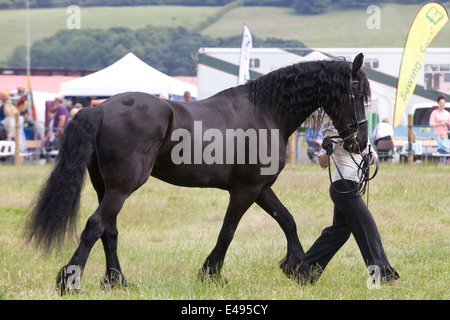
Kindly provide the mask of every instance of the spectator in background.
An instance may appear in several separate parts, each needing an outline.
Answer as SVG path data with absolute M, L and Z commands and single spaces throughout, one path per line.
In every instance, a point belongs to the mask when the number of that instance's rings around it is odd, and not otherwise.
M 305 132 L 305 139 L 308 145 L 307 154 L 309 158 L 312 162 L 316 162 L 316 157 L 319 153 L 321 150 L 322 143 L 323 139 L 323 137 L 322 133 L 320 129 L 320 125 L 319 121 L 315 115 L 314 117 L 314 121 L 313 125 L 307 128 Z
M 7 101 L 9 97 L 9 91 L 5 89 L 0 92 L 0 140 L 5 140 L 6 138 L 6 131 L 3 127 L 2 122 L 5 118 L 4 108 L 4 104 L 8 102 Z
M 53 147 L 55 147 L 53 145 L 55 137 L 55 134 L 53 130 L 54 122 L 54 116 L 56 112 L 56 110 L 57 109 L 53 108 L 48 111 L 48 116 L 50 120 L 49 119 L 48 129 L 46 133 L 46 135 L 43 142 L 44 146 L 46 146 L 46 149 L 48 152 L 54 149 Z
M 13 141 L 15 137 L 16 121 L 16 115 L 18 112 L 17 108 L 12 104 L 8 103 L 5 103 L 3 107 L 4 109 L 4 118 L 1 123 L 4 128 L 6 132 L 6 140 L 9 141 Z
M 380 140 L 391 140 L 391 142 L 394 135 L 393 128 L 390 124 L 388 119 L 384 118 L 382 121 L 375 126 L 373 136 L 374 143 L 378 148 L 378 144 Z
M 445 102 L 446 104 L 445 96 L 442 95 L 437 98 L 438 108 L 432 112 L 430 116 L 429 123 L 430 127 L 434 127 L 434 133 L 436 141 L 439 145 L 440 136 L 441 132 L 447 132 L 450 125 L 450 113 L 445 108 Z
M 390 151 L 394 149 L 393 140 L 392 140 L 394 135 L 393 128 L 390 124 L 388 119 L 384 118 L 381 123 L 379 123 L 375 126 L 373 136 L 374 145 L 376 146 L 377 150 L 382 152 L 386 152 Z
M 189 91 L 185 91 L 184 94 L 183 98 L 185 102 L 186 101 L 191 101 L 191 93 Z
M 54 117 L 54 120 L 53 131 L 55 135 L 54 144 L 55 149 L 59 149 L 61 141 L 61 138 L 63 134 L 65 126 L 66 126 L 69 120 L 70 115 L 68 110 L 67 108 L 63 103 L 63 98 L 58 97 L 54 101 L 54 107 L 56 110 Z
M 413 156 L 413 160 L 416 161 L 420 162 L 419 158 L 421 157 L 421 149 L 416 141 L 416 136 L 414 132 L 413 134 L 412 150 Z M 409 151 L 409 142 L 406 142 L 403 147 L 402 152 L 400 155 L 401 158 L 406 161 L 408 157 Z
M 70 110 L 70 116 L 69 120 L 70 120 L 74 117 L 77 112 L 83 108 L 83 105 L 80 103 L 76 103 Z
M 166 93 L 162 93 L 161 95 L 160 93 L 160 98 L 166 100 L 170 100 L 170 98 L 168 94 Z
M 8 100 L 10 95 L 8 90 L 5 89 L 0 92 L 0 122 L 5 119 L 4 108 L 4 104 L 11 102 Z
M 414 155 L 418 154 L 418 147 L 416 141 L 416 136 L 414 132 L 413 134 L 412 151 Z M 403 148 L 403 151 L 406 153 L 410 152 L 409 151 L 409 142 L 406 142 Z
M 450 154 L 450 138 L 449 140 L 447 131 L 441 131 L 440 136 L 440 138 L 438 144 L 437 152 L 441 154 Z M 440 163 L 443 164 L 446 162 L 446 156 L 442 156 L 444 157 L 440 157 Z

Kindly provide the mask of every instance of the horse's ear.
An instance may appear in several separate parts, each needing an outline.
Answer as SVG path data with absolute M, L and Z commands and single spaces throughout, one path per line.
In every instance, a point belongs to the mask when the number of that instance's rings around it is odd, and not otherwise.
M 362 66 L 363 64 L 364 57 L 363 53 L 359 53 L 355 58 L 353 62 L 352 73 L 353 76 L 355 76 Z

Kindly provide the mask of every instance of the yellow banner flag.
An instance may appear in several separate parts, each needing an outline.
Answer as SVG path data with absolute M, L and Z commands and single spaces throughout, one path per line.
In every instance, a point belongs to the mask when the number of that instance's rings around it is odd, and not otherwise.
M 394 117 L 394 127 L 397 127 L 410 98 L 415 89 L 417 80 L 421 70 L 426 51 L 433 39 L 449 19 L 446 9 L 440 4 L 431 2 L 424 5 L 417 14 L 411 26 L 406 42 L 403 54 L 398 81 Z

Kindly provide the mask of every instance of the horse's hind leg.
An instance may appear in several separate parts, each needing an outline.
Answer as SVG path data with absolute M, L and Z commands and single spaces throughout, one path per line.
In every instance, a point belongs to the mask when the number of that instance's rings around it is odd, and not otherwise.
M 310 268 L 308 264 L 304 260 L 305 253 L 298 238 L 295 221 L 292 216 L 286 208 L 280 201 L 274 193 L 272 189 L 270 187 L 262 192 L 256 201 L 256 203 L 260 206 L 276 220 L 284 232 L 287 240 L 287 253 L 284 259 L 280 263 L 280 268 L 284 271 L 287 276 L 292 277 L 299 281 L 300 283 L 305 284 L 309 278 Z
M 126 285 L 126 281 L 122 273 L 117 253 L 117 248 L 118 232 L 116 224 L 116 219 L 111 224 L 107 226 L 101 237 L 104 249 L 106 261 L 106 272 L 103 280 L 102 285 L 106 287 L 113 287 L 117 284 Z M 99 204 L 100 204 L 104 196 L 105 190 L 105 185 L 99 170 L 96 157 L 96 155 L 91 164 L 88 168 L 91 181 L 97 193 Z
M 116 225 L 116 218 L 105 230 L 102 235 L 101 238 L 104 248 L 106 260 L 106 271 L 105 276 L 103 280 L 103 285 L 106 287 L 113 287 L 117 285 L 126 285 L 126 280 L 122 273 L 119 261 L 117 254 L 117 247 L 118 231 Z
M 85 266 L 87 259 L 92 248 L 95 243 L 104 233 L 109 226 L 114 223 L 117 215 L 120 211 L 127 196 L 128 195 L 120 192 L 112 192 L 106 191 L 102 200 L 98 208 L 92 216 L 87 221 L 86 226 L 81 235 L 79 245 L 77 249 L 68 264 L 62 268 L 57 278 L 57 286 L 61 294 L 62 294 L 71 289 L 70 284 L 74 276 L 68 272 L 69 267 L 78 268 L 78 275 L 81 279 L 81 273 Z

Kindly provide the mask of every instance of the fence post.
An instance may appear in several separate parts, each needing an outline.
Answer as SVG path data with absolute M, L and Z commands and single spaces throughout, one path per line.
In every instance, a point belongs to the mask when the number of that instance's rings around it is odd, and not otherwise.
M 19 120 L 19 113 L 18 111 L 15 115 L 15 124 L 16 122 L 15 129 L 15 140 L 14 138 L 15 144 L 15 145 L 14 165 L 19 166 L 21 165 L 20 152 L 20 148 L 19 150 L 20 145 L 19 140 L 20 140 L 19 133 L 19 129 L 20 125 Z
M 412 164 L 414 159 L 413 148 L 413 114 L 409 114 L 408 117 L 408 164 Z
M 289 165 L 293 166 L 294 165 L 294 161 L 295 145 L 295 132 L 290 136 L 289 140 L 288 149 L 288 153 Z

